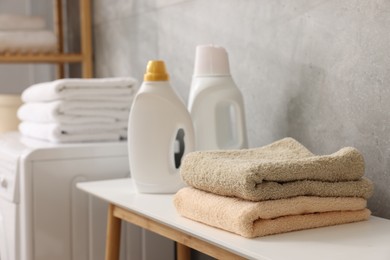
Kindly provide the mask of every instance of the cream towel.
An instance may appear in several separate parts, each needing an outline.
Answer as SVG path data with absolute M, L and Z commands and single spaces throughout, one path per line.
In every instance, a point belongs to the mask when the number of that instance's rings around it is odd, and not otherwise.
M 50 31 L 42 30 L 35 31 L 0 31 L 0 53 L 23 54 L 53 53 L 57 51 L 57 39 L 54 33 Z
M 0 30 L 37 30 L 44 29 L 46 26 L 45 20 L 42 18 L 44 17 L 36 16 L 19 15 L 15 14 L 1 14 L 0 17 Z
M 120 77 L 116 78 L 103 78 L 81 79 L 71 78 L 73 79 L 61 79 L 49 82 L 39 83 L 31 86 L 22 92 L 22 100 L 25 102 L 42 102 L 58 100 L 91 100 L 89 101 L 97 100 L 118 101 L 124 101 L 126 100 L 131 101 L 135 90 L 136 80 L 129 77 Z
M 252 237 L 261 236 L 311 228 L 320 227 L 365 220 L 370 216 L 370 211 L 366 209 L 366 200 L 359 198 L 341 198 L 328 197 L 324 198 L 303 196 L 286 199 L 274 200 L 259 202 L 254 202 L 221 196 L 206 192 L 190 187 L 186 187 L 177 192 L 174 197 L 174 204 L 177 210 L 182 216 L 225 230 L 238 234 L 245 237 Z
M 316 156 L 295 140 L 291 138 L 286 138 L 261 148 L 242 150 L 220 151 L 200 151 L 187 154 L 183 160 L 180 169 L 182 178 L 187 184 L 200 189 L 222 195 L 239 197 L 251 200 L 277 199 L 300 195 L 333 196 L 350 196 L 369 197 L 372 192 L 372 184 L 369 180 L 360 178 L 364 175 L 364 163 L 363 156 L 354 148 L 346 147 L 331 155 Z
M 23 121 L 42 123 L 82 123 L 84 117 L 86 122 L 91 121 L 95 117 L 95 122 L 98 118 L 102 118 L 106 122 L 105 118 L 112 119 L 108 121 L 127 121 L 128 120 L 131 101 L 124 103 L 123 102 L 119 108 L 120 103 L 112 102 L 95 102 L 87 101 L 83 102 L 79 101 L 61 101 L 26 103 L 19 108 L 17 114 L 19 119 Z

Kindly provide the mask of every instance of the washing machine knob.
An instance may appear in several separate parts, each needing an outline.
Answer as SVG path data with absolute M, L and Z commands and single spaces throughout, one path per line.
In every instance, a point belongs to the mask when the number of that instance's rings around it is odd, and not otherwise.
M 4 176 L 0 176 L 0 183 L 1 187 L 6 188 L 8 183 L 7 182 L 6 178 Z

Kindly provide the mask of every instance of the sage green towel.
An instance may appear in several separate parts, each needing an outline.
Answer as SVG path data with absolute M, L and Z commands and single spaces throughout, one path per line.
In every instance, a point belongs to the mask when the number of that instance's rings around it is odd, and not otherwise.
M 309 197 L 311 196 L 303 196 L 285 199 L 256 202 L 248 201 L 240 199 L 221 196 L 206 192 L 191 187 L 187 187 L 178 191 L 174 197 L 174 204 L 179 214 L 187 218 L 247 237 L 252 237 L 261 236 L 311 228 L 335 225 L 340 224 L 354 222 L 368 219 L 370 212 L 366 207 L 366 200 L 359 198 Z
M 344 197 L 358 197 L 367 198 L 371 196 L 373 191 L 373 185 L 371 181 L 362 177 L 364 173 L 364 159 L 357 149 L 350 147 L 343 148 L 337 152 L 329 155 L 315 155 L 298 142 L 292 138 L 286 138 L 266 146 L 253 149 L 214 151 L 200 151 L 189 153 L 184 157 L 180 170 L 182 178 L 188 185 L 221 195 L 232 196 L 255 201 L 293 197 L 302 195 Z

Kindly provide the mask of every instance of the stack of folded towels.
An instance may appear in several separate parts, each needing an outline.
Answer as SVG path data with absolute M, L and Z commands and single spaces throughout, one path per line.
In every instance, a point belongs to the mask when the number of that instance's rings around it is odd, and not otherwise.
M 52 31 L 46 29 L 46 24 L 43 18 L 38 16 L 15 15 L 11 14 L 0 14 L 0 54 L 6 53 L 15 54 L 15 53 L 22 54 L 52 53 L 57 51 L 57 39 L 55 35 Z
M 367 220 L 371 213 L 366 207 L 367 200 L 373 193 L 373 183 L 363 176 L 365 168 L 363 156 L 355 148 L 349 147 L 344 148 L 332 154 L 319 156 L 313 154 L 297 141 L 291 138 L 286 138 L 266 146 L 254 149 L 225 151 L 201 151 L 189 153 L 183 160 L 181 167 L 181 175 L 183 179 L 190 187 L 186 187 L 178 191 L 174 197 L 174 204 L 177 210 L 182 216 L 250 238 L 286 232 Z
M 135 92 L 136 84 L 136 80 L 129 77 L 122 77 L 120 78 L 70 79 L 62 79 L 33 85 L 26 89 L 22 94 L 22 99 L 24 103 L 18 110 L 18 118 L 22 121 L 19 125 L 19 131 L 26 136 L 46 140 L 57 143 L 72 142 L 115 141 L 127 138 L 127 128 L 129 112 Z

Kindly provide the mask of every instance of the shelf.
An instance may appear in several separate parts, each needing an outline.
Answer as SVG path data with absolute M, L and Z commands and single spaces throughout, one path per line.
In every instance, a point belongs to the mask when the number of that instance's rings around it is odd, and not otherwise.
M 51 63 L 57 65 L 57 78 L 64 78 L 65 75 L 64 70 L 64 64 L 69 63 L 80 63 L 82 71 L 82 78 L 89 78 L 93 77 L 92 45 L 91 18 L 91 0 L 79 0 L 80 31 L 81 43 L 81 49 L 80 53 L 64 53 L 64 35 L 63 12 L 62 8 L 64 4 L 64 0 L 55 0 L 54 5 L 54 16 L 55 32 L 58 40 L 57 53 L 36 54 L 28 53 L 24 54 L 12 53 L 0 53 L 0 63 Z
M 61 53 L 54 53 L 50 54 L 4 54 L 0 55 L 0 63 L 78 63 L 83 61 L 83 57 L 82 54 L 74 53 L 65 53 L 67 54 Z

